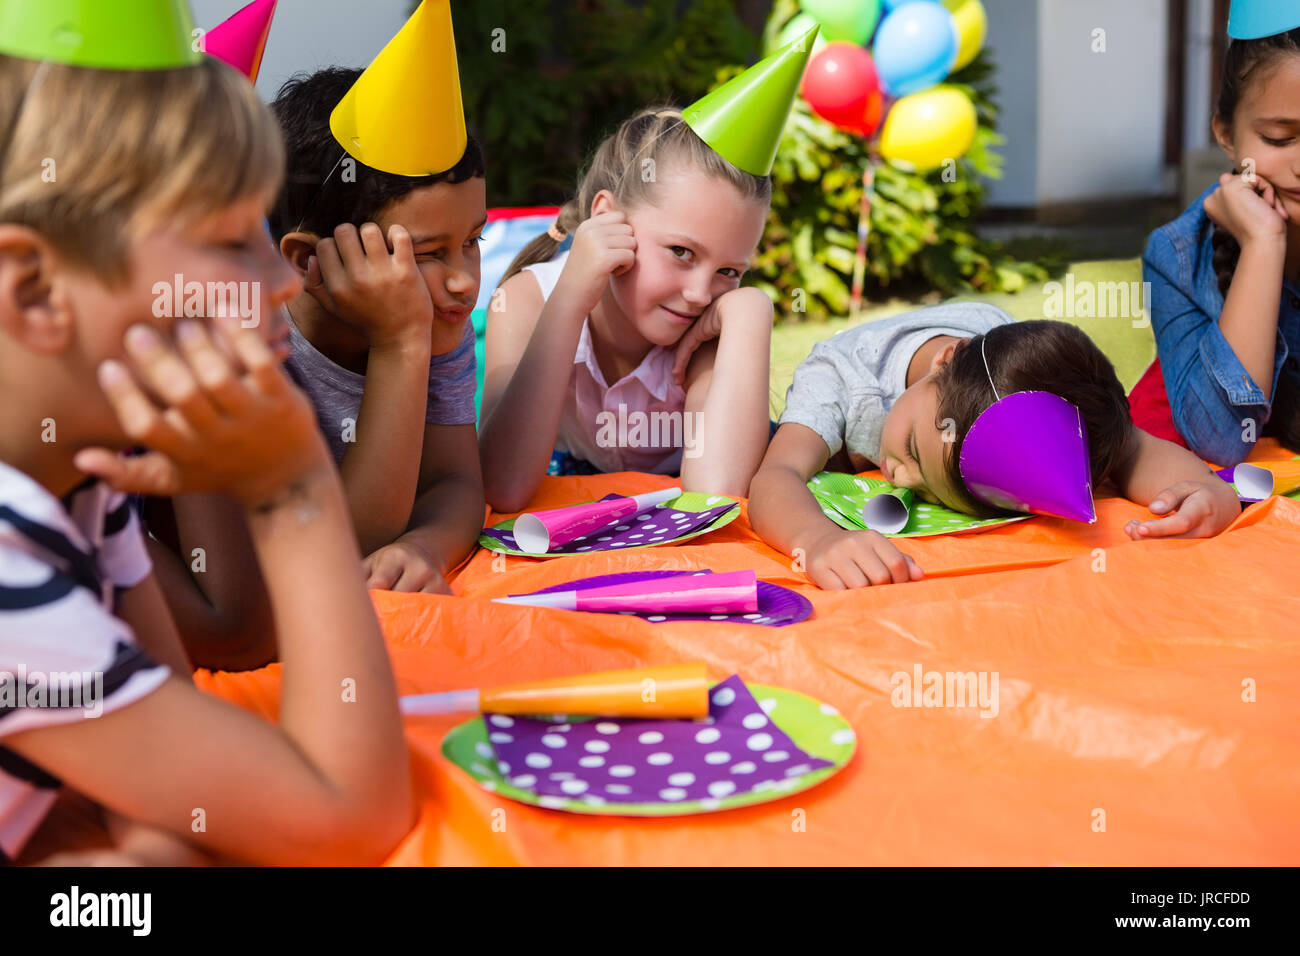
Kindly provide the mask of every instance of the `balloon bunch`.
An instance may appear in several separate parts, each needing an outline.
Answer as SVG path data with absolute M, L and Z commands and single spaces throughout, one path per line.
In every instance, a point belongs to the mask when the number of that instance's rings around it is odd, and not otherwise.
M 802 0 L 802 10 L 782 30 L 779 46 L 796 40 L 816 23 L 822 25 L 800 88 L 803 96 L 814 112 L 844 131 L 868 138 L 880 131 L 878 149 L 883 158 L 924 172 L 965 154 L 974 141 L 978 124 L 975 108 L 968 96 L 956 87 L 939 85 L 951 73 L 967 65 L 978 54 L 987 33 L 987 15 L 979 0 L 883 0 L 873 0 Z

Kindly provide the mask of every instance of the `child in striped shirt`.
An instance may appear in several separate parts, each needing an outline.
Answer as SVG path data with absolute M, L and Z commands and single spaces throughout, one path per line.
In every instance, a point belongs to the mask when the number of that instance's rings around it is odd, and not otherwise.
M 0 861 L 176 862 L 203 853 L 262 863 L 378 862 L 413 822 L 410 784 L 393 679 L 377 622 L 357 571 L 360 560 L 342 490 L 309 404 L 280 368 L 288 329 L 274 318 L 300 285 L 264 232 L 263 213 L 277 189 L 284 156 L 274 120 L 242 75 L 213 60 L 151 72 L 96 69 L 0 56 L 0 216 L 0 714 Z M 280 725 L 272 725 L 197 690 L 124 494 L 222 493 L 241 504 L 267 584 L 286 671 Z M 266 321 L 246 329 L 238 316 L 220 319 L 160 308 L 156 292 L 179 276 L 252 288 Z M 96 850 L 67 836 L 89 809 Z M 144 445 L 146 454 L 124 459 L 120 451 Z M 339 690 L 351 681 L 357 692 L 349 702 Z M 82 798 L 60 800 L 59 785 Z

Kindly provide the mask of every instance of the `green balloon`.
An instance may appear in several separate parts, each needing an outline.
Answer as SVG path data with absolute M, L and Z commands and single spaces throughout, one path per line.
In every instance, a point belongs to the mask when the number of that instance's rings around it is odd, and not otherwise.
M 801 12 L 791 19 L 781 31 L 776 42 L 776 47 L 781 48 L 795 41 L 808 32 L 812 27 L 817 25 L 817 21 L 807 13 Z M 812 45 L 811 57 L 815 57 L 828 42 L 825 36 L 819 33 Z
M 870 41 L 880 16 L 881 0 L 803 0 L 802 6 L 805 12 L 822 25 L 822 36 L 828 41 L 843 41 L 862 46 Z

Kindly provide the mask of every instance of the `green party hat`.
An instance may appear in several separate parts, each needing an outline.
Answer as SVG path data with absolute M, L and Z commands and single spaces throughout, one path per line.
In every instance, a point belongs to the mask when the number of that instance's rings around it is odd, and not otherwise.
M 83 67 L 128 70 L 150 70 L 190 66 L 201 62 L 202 56 L 193 37 L 193 23 L 187 0 L 0 0 L 0 54 Z
M 807 32 L 683 110 L 684 122 L 720 155 L 739 168 L 757 176 L 767 176 L 771 171 L 783 129 L 797 94 L 819 27 L 815 24 Z

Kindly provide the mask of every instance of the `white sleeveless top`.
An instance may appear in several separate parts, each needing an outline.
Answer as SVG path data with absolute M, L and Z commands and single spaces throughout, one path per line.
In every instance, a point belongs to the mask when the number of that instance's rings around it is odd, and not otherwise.
M 584 319 L 565 399 L 555 447 L 587 461 L 602 472 L 635 471 L 666 474 L 680 471 L 684 445 L 693 446 L 698 434 L 684 414 L 686 391 L 673 380 L 674 350 L 656 345 L 633 371 L 612 385 L 607 384 L 592 348 L 588 318 Z M 537 280 L 544 299 L 548 299 L 558 281 L 569 252 L 565 252 L 549 261 L 524 267 Z

